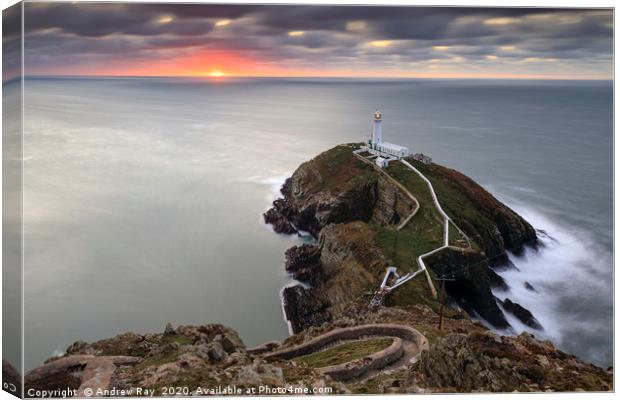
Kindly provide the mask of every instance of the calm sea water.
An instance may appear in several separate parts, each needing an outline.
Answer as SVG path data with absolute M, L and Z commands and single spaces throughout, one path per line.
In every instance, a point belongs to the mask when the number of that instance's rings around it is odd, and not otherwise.
M 279 289 L 290 281 L 283 270 L 283 252 L 300 239 L 274 234 L 260 218 L 282 181 L 302 162 L 338 143 L 364 140 L 369 132 L 372 112 L 379 107 L 384 113 L 384 138 L 432 156 L 435 161 L 465 172 L 554 238 L 545 240 L 547 248 L 514 260 L 520 270 L 504 273 L 512 292 L 495 294 L 513 298 L 532 310 L 545 327 L 542 337 L 552 339 L 559 347 L 605 366 L 612 364 L 612 82 L 434 80 L 386 81 L 340 80 L 208 80 L 127 78 L 123 79 L 27 79 L 25 88 L 24 190 L 25 224 L 25 368 L 30 369 L 77 340 L 93 341 L 127 331 L 159 332 L 168 321 L 177 324 L 223 323 L 237 329 L 248 346 L 288 335 L 281 311 Z M 526 280 L 539 290 L 535 293 L 522 289 Z

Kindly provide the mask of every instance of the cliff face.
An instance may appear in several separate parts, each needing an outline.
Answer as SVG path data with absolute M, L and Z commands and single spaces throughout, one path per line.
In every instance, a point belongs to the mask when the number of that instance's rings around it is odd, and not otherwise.
M 274 207 L 265 214 L 265 220 L 273 225 L 277 233 L 291 233 L 298 229 L 310 232 L 313 236 L 318 237 L 321 230 L 329 224 L 356 221 L 372 222 L 383 226 L 396 223 L 413 211 L 415 203 L 404 195 L 395 187 L 389 184 L 386 179 L 375 172 L 373 168 L 354 158 L 349 146 L 341 146 L 324 153 L 309 161 L 302 164 L 285 183 L 281 190 L 284 198 L 274 201 Z
M 307 245 L 291 248 L 286 253 L 286 268 L 296 279 L 312 284 L 311 288 L 303 288 L 300 284 L 283 290 L 284 309 L 295 333 L 330 320 L 354 299 L 375 287 L 387 265 L 387 261 L 374 242 L 374 233 L 366 223 L 357 221 L 345 224 L 331 224 L 321 230 L 316 245 Z
M 488 257 L 494 259 L 501 255 L 507 250 L 517 253 L 521 252 L 526 245 L 537 245 L 536 231 L 529 223 L 471 179 L 458 171 L 435 164 L 426 165 L 419 163 L 415 165 L 432 182 L 442 206 L 455 222 L 478 244 Z
M 470 312 L 474 311 L 492 325 L 498 328 L 505 328 L 510 327 L 505 317 L 499 309 L 491 290 L 492 283 L 489 276 L 493 273 L 486 261 L 484 256 L 477 252 L 447 249 L 428 258 L 427 264 L 429 268 L 440 273 L 444 272 L 447 266 L 460 271 L 456 276 L 458 279 L 447 281 L 445 285 L 446 290 L 459 305 Z
M 310 288 L 293 287 L 285 289 L 283 293 L 286 314 L 295 332 L 331 320 L 345 304 L 364 293 L 376 290 L 387 265 L 396 265 L 403 273 L 418 269 L 415 259 L 421 254 L 441 245 L 443 225 L 437 219 L 427 186 L 411 171 L 400 165 L 400 169 L 388 168 L 389 177 L 357 158 L 352 152 L 356 145 L 342 145 L 329 150 L 302 164 L 284 184 L 281 191 L 283 195 L 265 215 L 265 221 L 273 225 L 275 232 L 293 233 L 299 230 L 308 231 L 318 240 L 317 245 L 290 249 L 286 255 L 287 270 L 296 278 L 308 284 Z M 429 262 L 430 269 L 438 274 L 447 265 L 459 273 L 456 280 L 447 284 L 446 290 L 464 309 L 480 315 L 497 328 L 505 328 L 509 326 L 491 291 L 491 286 L 507 286 L 489 267 L 506 259 L 506 250 L 520 252 L 527 244 L 536 245 L 536 233 L 530 224 L 466 176 L 455 171 L 435 164 L 427 165 L 408 159 L 431 181 L 443 208 L 472 241 L 474 247 L 468 251 L 446 250 L 435 255 Z M 399 231 L 396 226 L 419 207 L 418 217 L 407 223 L 408 228 Z M 404 295 L 398 294 L 399 301 L 412 304 Z

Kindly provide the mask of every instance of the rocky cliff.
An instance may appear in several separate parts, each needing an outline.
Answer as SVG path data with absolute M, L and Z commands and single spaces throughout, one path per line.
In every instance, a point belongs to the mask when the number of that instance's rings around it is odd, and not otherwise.
M 264 215 L 266 222 L 272 224 L 276 232 L 289 234 L 301 230 L 310 232 L 317 240 L 317 244 L 291 248 L 286 253 L 286 268 L 297 279 L 306 283 L 309 287 L 291 287 L 284 290 L 283 295 L 286 314 L 295 332 L 330 320 L 351 300 L 376 289 L 387 265 L 396 265 L 402 273 L 417 269 L 416 257 L 442 245 L 443 225 L 435 209 L 426 184 L 413 172 L 395 161 L 383 172 L 352 154 L 357 145 L 341 145 L 329 150 L 302 164 L 284 184 L 281 191 L 282 195 Z M 521 252 L 526 245 L 536 246 L 536 232 L 530 224 L 470 179 L 459 172 L 434 164 L 426 165 L 411 159 L 412 163 L 431 181 L 443 208 L 470 239 L 471 245 L 463 251 L 448 249 L 433 256 L 427 264 L 435 274 L 449 273 L 457 278 L 445 286 L 453 301 L 464 309 L 481 316 L 498 328 L 510 327 L 491 291 L 492 287 L 508 288 L 506 284 L 491 268 L 507 261 L 506 251 Z M 421 303 L 433 306 L 437 304 L 420 284 L 414 283 L 394 296 L 396 305 Z M 465 239 L 455 230 L 451 244 L 464 247 Z M 399 225 L 414 211 L 418 212 L 401 231 Z
M 329 224 L 356 221 L 372 222 L 383 226 L 396 223 L 409 214 L 415 206 L 414 202 L 391 184 L 371 167 L 354 158 L 350 146 L 341 146 L 324 153 L 313 159 L 302 164 L 284 184 L 281 190 L 283 197 L 275 201 L 272 208 L 265 213 L 265 219 L 278 233 L 290 233 L 300 230 L 308 231 L 317 238 L 322 229 Z
M 255 348 L 247 348 L 234 330 L 218 324 L 173 327 L 169 324 L 163 333 L 139 334 L 131 332 L 93 343 L 77 342 L 70 346 L 64 355 L 47 360 L 45 364 L 25 373 L 25 397 L 61 397 L 63 392 L 71 390 L 70 396 L 102 396 L 112 393 L 116 396 L 153 396 L 224 395 L 309 394 L 308 390 L 329 390 L 323 394 L 443 393 L 449 392 L 574 391 L 583 390 L 612 391 L 613 374 L 557 349 L 549 342 L 540 341 L 528 334 L 512 337 L 499 336 L 479 324 L 464 318 L 445 318 L 443 331 L 437 329 L 437 315 L 429 306 L 397 307 L 383 307 L 370 311 L 365 303 L 353 301 L 332 320 L 310 328 L 288 338 L 283 342 L 270 342 Z M 280 359 L 268 356 L 275 350 L 285 350 L 311 341 L 318 336 L 343 328 L 386 323 L 414 328 L 430 340 L 430 348 L 422 352 L 417 363 L 406 363 L 397 368 L 390 366 L 369 376 L 347 381 L 338 381 L 322 373 L 322 369 L 310 366 L 304 358 Z M 331 350 L 331 364 L 341 364 L 340 358 L 349 354 Z
M 470 178 L 455 170 L 436 164 L 428 164 L 417 163 L 416 167 L 432 182 L 442 206 L 455 222 L 480 246 L 482 251 L 495 263 L 503 261 L 502 255 L 508 250 L 515 253 L 520 253 L 526 245 L 535 247 L 537 243 L 536 231 L 528 222 L 492 195 Z

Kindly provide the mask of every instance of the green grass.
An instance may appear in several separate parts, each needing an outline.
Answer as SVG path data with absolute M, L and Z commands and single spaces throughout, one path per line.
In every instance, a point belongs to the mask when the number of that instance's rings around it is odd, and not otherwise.
M 495 226 L 494 222 L 488 218 L 477 203 L 467 196 L 462 186 L 457 183 L 454 179 L 447 177 L 446 173 L 447 169 L 432 165 L 427 165 L 417 161 L 408 159 L 409 162 L 413 165 L 430 180 L 434 188 L 440 203 L 443 209 L 460 228 L 467 232 L 488 232 L 493 230 Z M 479 244 L 474 242 L 470 236 L 471 243 L 475 250 L 480 250 Z
M 384 170 L 398 181 L 418 199 L 421 208 L 406 226 L 399 231 L 385 227 L 374 226 L 376 233 L 375 240 L 383 252 L 400 271 L 405 272 L 417 271 L 419 267 L 417 260 L 419 256 L 443 245 L 443 237 L 444 221 L 434 204 L 429 187 L 416 173 L 401 163 L 393 162 Z M 425 274 L 420 274 L 390 294 L 386 300 L 387 306 L 405 306 L 419 304 L 425 304 L 436 310 L 440 306 L 433 297 Z
M 353 188 L 360 184 L 377 182 L 378 177 L 374 169 L 357 158 L 352 152 L 354 148 L 353 145 L 337 146 L 317 156 L 316 160 L 320 169 L 322 180 L 318 185 L 318 189 L 330 191 L 341 191 L 345 188 Z
M 430 191 L 426 183 L 414 172 L 402 164 L 393 162 L 385 171 L 398 181 L 418 199 L 420 207 L 416 214 L 406 226 L 399 231 L 391 228 L 375 226 L 376 235 L 375 239 L 386 256 L 402 271 L 418 271 L 417 257 L 423 254 L 443 245 L 443 219 L 434 205 Z
M 393 162 L 385 170 L 387 173 L 398 181 L 418 199 L 420 208 L 416 214 L 412 219 L 401 231 L 425 238 L 425 241 L 413 245 L 419 248 L 418 255 L 443 245 L 443 218 L 435 206 L 432 197 L 429 187 L 417 174 L 401 163 Z
M 386 301 L 386 306 L 400 306 L 398 307 L 410 306 L 418 304 L 423 304 L 427 305 L 437 312 L 439 308 L 439 303 L 433 296 L 428 284 L 427 278 L 425 274 L 420 274 L 396 289 L 387 296 Z
M 322 351 L 297 358 L 297 361 L 311 368 L 319 368 L 339 364 L 356 360 L 370 355 L 386 348 L 393 343 L 393 339 L 386 338 L 371 339 L 348 342 Z
M 385 255 L 402 271 L 417 271 L 419 268 L 417 262 L 417 257 L 442 245 L 441 240 L 436 237 L 429 237 L 418 231 L 419 226 L 413 226 L 414 222 L 410 222 L 411 226 L 408 226 L 399 231 L 386 227 L 372 226 L 376 233 L 375 240 Z

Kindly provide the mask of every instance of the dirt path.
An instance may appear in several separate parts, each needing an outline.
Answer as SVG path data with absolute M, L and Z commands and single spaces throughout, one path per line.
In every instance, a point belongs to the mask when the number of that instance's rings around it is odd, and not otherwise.
M 373 162 L 362 156 L 354 152 L 353 153 L 356 157 L 365 163 L 371 166 L 376 170 L 382 174 L 392 183 L 397 187 L 405 194 L 415 203 L 415 207 L 411 214 L 404 219 L 395 229 L 400 230 L 405 227 L 410 220 L 415 216 L 420 208 L 420 204 L 416 197 L 411 193 L 399 182 L 378 166 Z

